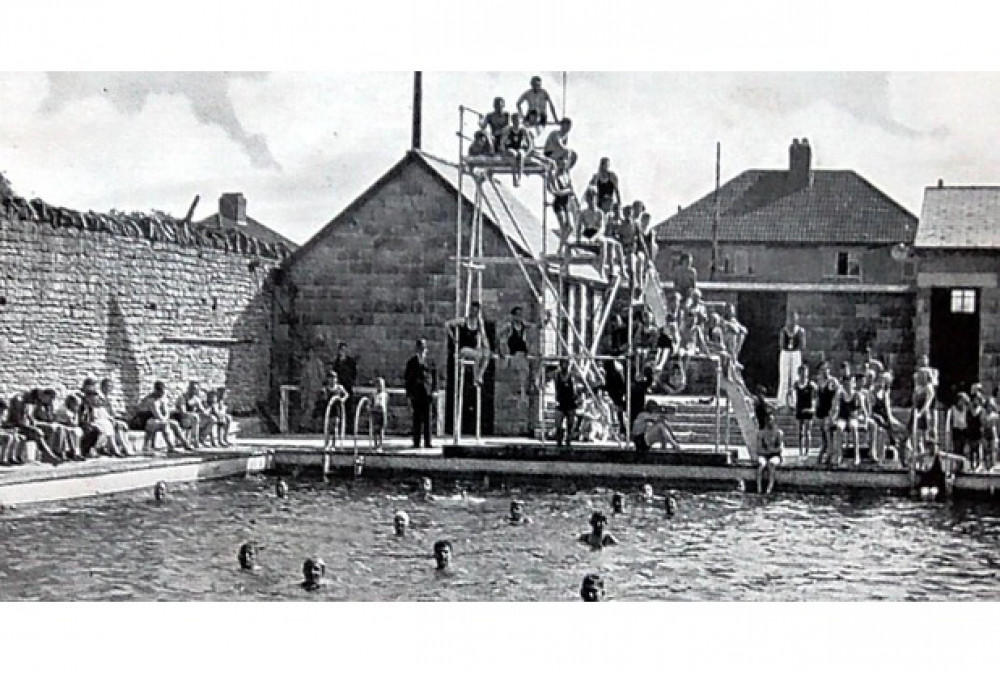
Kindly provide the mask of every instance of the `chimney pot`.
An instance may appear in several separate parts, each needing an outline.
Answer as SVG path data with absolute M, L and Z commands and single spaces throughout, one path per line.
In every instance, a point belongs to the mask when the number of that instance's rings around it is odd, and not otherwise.
M 246 226 L 246 199 L 242 193 L 227 193 L 221 195 L 219 202 L 219 207 L 220 225 L 237 226 Z
M 937 186 L 938 188 L 942 188 L 944 187 L 944 183 L 943 179 L 939 178 L 937 182 Z

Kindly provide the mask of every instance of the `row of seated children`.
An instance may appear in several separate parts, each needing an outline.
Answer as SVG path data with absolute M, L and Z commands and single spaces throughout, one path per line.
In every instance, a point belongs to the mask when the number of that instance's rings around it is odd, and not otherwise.
M 854 374 L 849 362 L 841 363 L 839 377 L 832 376 L 829 363 L 821 362 L 815 379 L 810 378 L 808 365 L 800 365 L 790 393 L 789 406 L 793 409 L 798 426 L 798 449 L 802 457 L 807 457 L 812 446 L 813 426 L 819 426 L 821 445 L 818 460 L 819 464 L 840 465 L 848 440 L 855 449 L 854 464 L 859 466 L 861 459 L 860 433 L 867 432 L 871 457 L 873 463 L 880 464 L 886 460 L 886 448 L 892 447 L 903 465 L 907 464 L 911 445 L 907 438 L 907 427 L 896 418 L 891 399 L 892 373 L 871 358 L 859 374 Z M 758 410 L 763 395 L 758 395 Z
M 215 446 L 231 446 L 230 435 L 231 418 L 226 401 L 226 389 L 222 387 L 211 390 L 203 397 L 201 386 L 198 381 L 191 381 L 185 391 L 177 400 L 173 408 L 168 405 L 166 385 L 161 381 L 156 381 L 150 393 L 143 398 L 129 423 L 130 428 L 144 432 L 144 451 L 155 450 L 157 436 L 162 435 L 169 453 L 198 449 L 203 445 Z
M 33 443 L 41 457 L 55 465 L 70 460 L 80 461 L 100 455 L 124 457 L 135 453 L 128 437 L 128 428 L 123 418 L 114 414 L 109 400 L 114 386 L 109 378 L 99 383 L 93 378 L 86 378 L 79 391 L 66 394 L 61 404 L 57 404 L 58 392 L 51 388 L 36 388 L 15 395 L 7 402 L 0 399 L 0 464 L 19 464 L 31 461 L 27 448 L 27 442 Z

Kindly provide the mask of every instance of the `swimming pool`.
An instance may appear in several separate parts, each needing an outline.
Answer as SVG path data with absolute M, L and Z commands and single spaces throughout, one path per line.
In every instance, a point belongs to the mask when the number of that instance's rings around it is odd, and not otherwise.
M 1000 508 L 986 503 L 931 504 L 881 496 L 779 495 L 769 497 L 733 492 L 673 492 L 679 508 L 675 519 L 665 519 L 663 509 L 628 501 L 625 514 L 610 517 L 610 530 L 622 544 L 596 553 L 575 541 L 595 507 L 610 515 L 610 490 L 601 489 L 561 493 L 537 487 L 476 493 L 483 498 L 425 503 L 399 497 L 410 489 L 382 482 L 292 482 L 288 500 L 274 496 L 274 479 L 258 477 L 171 487 L 169 499 L 157 504 L 148 491 L 37 509 L 26 508 L 0 513 L 0 600 L 433 600 L 546 601 L 577 600 L 582 575 L 597 571 L 606 577 L 609 600 L 995 600 L 1000 598 Z M 327 562 L 327 588 L 309 594 L 298 587 L 303 559 L 317 554 Z M 457 572 L 447 577 L 436 573 L 430 548 L 440 538 L 452 539 Z M 241 573 L 235 560 L 239 544 L 252 538 L 261 544 L 258 572 Z M 534 523 L 521 528 L 504 522 L 511 497 L 522 498 Z M 400 507 L 411 515 L 411 536 L 400 540 L 392 534 L 392 516 Z

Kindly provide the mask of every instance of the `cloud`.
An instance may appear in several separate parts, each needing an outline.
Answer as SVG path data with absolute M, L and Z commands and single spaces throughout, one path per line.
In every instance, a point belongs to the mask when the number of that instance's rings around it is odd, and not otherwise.
M 771 112 L 787 112 L 808 107 L 819 102 L 827 102 L 847 112 L 860 121 L 899 136 L 913 138 L 931 135 L 940 137 L 949 133 L 947 127 L 939 126 L 929 129 L 919 129 L 900 123 L 893 112 L 890 91 L 890 75 L 886 73 L 844 72 L 823 72 L 819 73 L 748 73 L 740 75 L 740 81 L 730 94 L 735 104 Z
M 39 108 L 43 113 L 52 114 L 59 112 L 71 103 L 96 98 L 106 100 L 120 113 L 135 116 L 143 111 L 150 96 L 161 94 L 180 96 L 189 102 L 195 118 L 203 124 L 222 128 L 227 136 L 241 147 L 255 168 L 280 171 L 281 167 L 272 154 L 265 135 L 248 133 L 237 115 L 229 91 L 231 81 L 239 79 L 262 79 L 266 74 L 248 73 L 134 73 L 127 72 L 109 73 L 76 73 L 59 72 L 47 74 L 49 93 Z

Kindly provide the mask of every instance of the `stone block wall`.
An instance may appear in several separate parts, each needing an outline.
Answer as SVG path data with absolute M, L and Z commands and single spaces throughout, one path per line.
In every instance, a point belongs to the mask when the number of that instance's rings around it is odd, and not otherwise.
M 116 393 L 112 401 L 118 409 L 132 406 L 151 389 L 154 380 L 164 380 L 172 397 L 178 395 L 188 379 L 199 379 L 206 386 L 228 386 L 231 409 L 237 413 L 250 413 L 259 401 L 268 399 L 270 369 L 271 297 L 266 280 L 280 258 L 188 241 L 153 240 L 136 227 L 132 235 L 74 225 L 20 217 L 16 212 L 0 217 L 0 387 L 5 395 L 39 386 L 76 390 L 86 375 L 115 380 Z
M 275 345 L 275 382 L 302 386 L 306 405 L 313 394 L 305 372 L 308 361 L 332 361 L 339 340 L 347 341 L 358 362 L 358 384 L 367 384 L 381 376 L 389 387 L 402 387 L 405 362 L 413 355 L 415 338 L 427 338 L 430 358 L 437 363 L 441 391 L 448 377 L 446 321 L 455 317 L 455 249 L 456 197 L 442 179 L 416 159 L 408 159 L 393 176 L 340 216 L 287 265 L 287 281 L 278 302 L 287 308 L 278 312 Z M 500 234 L 484 221 L 483 255 L 508 259 L 488 264 L 483 274 L 483 309 L 488 323 L 498 331 L 514 305 L 522 305 L 527 321 L 538 322 L 542 314 Z M 494 380 L 495 434 L 515 435 L 530 432 L 535 414 L 517 400 L 517 383 L 511 374 L 493 364 L 486 378 Z M 404 397 L 393 398 L 387 431 L 400 434 L 410 428 L 410 415 Z M 463 247 L 467 244 L 471 226 L 472 208 L 467 206 Z

